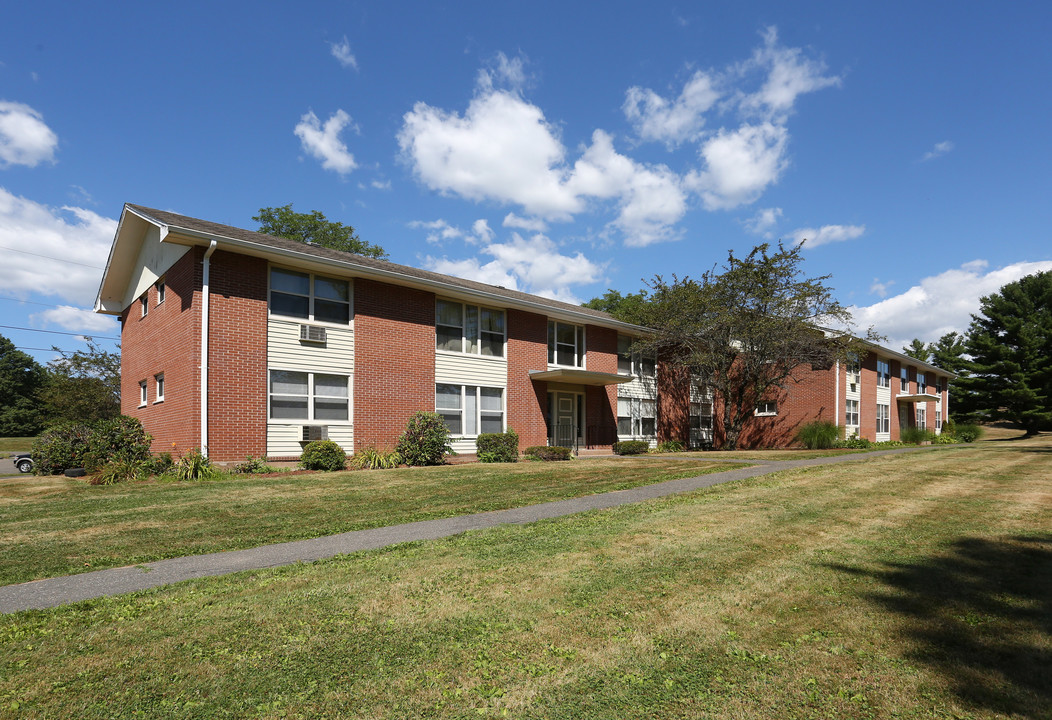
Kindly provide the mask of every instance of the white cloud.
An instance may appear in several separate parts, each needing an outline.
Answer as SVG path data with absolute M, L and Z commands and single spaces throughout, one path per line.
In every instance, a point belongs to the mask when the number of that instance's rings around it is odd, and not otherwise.
M 723 129 L 702 143 L 700 151 L 705 170 L 691 172 L 684 182 L 699 194 L 707 210 L 730 209 L 756 201 L 769 185 L 777 181 L 787 165 L 786 152 L 789 136 L 785 127 L 768 122 L 757 125 L 743 125 L 733 132 Z
M 914 337 L 926 342 L 932 342 L 950 331 L 963 332 L 967 330 L 972 314 L 979 311 L 981 297 L 998 292 L 1002 286 L 1034 273 L 1052 270 L 1052 261 L 1022 262 L 987 271 L 988 263 L 984 260 L 976 260 L 933 276 L 927 277 L 900 294 L 888 297 L 872 305 L 860 307 L 850 307 L 857 328 L 865 329 L 872 326 L 878 333 L 888 336 L 887 346 L 896 349 L 908 344 Z
M 951 141 L 944 141 L 938 143 L 920 159 L 922 162 L 931 160 L 947 154 L 954 149 L 954 143 Z
M 4 256 L 4 270 L 0 285 L 4 293 L 23 298 L 33 294 L 57 296 L 82 307 L 92 307 L 101 281 L 103 269 L 117 226 L 117 221 L 79 207 L 65 206 L 57 210 L 15 195 L 0 187 L 0 243 Z M 26 249 L 34 254 L 14 250 Z
M 373 180 L 370 184 L 374 189 L 385 190 L 391 190 L 391 184 L 390 180 L 384 181 Z
M 769 208 L 759 210 L 753 217 L 742 222 L 748 232 L 769 239 L 773 238 L 773 230 L 784 213 L 781 208 Z
M 54 324 L 72 331 L 79 331 L 88 335 L 97 334 L 119 335 L 119 325 L 113 316 L 99 314 L 89 309 L 65 305 L 30 315 L 30 320 L 45 325 Z
M 518 289 L 545 297 L 576 303 L 580 302 L 571 290 L 572 286 L 597 282 L 602 278 L 603 266 L 594 263 L 579 252 L 572 256 L 561 254 L 553 241 L 542 234 L 536 234 L 526 239 L 514 232 L 510 241 L 505 243 L 492 243 L 482 248 L 482 253 L 494 257 L 492 261 L 484 263 L 478 258 L 459 260 L 427 258 L 425 264 L 434 271 L 513 289 Z
M 502 51 L 496 57 L 490 68 L 485 68 L 479 71 L 477 81 L 479 89 L 483 92 L 490 92 L 499 87 L 518 93 L 525 87 L 527 79 L 523 57 L 508 58 Z
M 875 294 L 882 298 L 887 297 L 888 289 L 895 284 L 895 281 L 880 282 L 878 278 L 874 278 L 873 282 L 869 289 L 870 293 Z
M 502 223 L 503 227 L 515 228 L 533 232 L 543 232 L 547 230 L 547 223 L 538 218 L 524 218 L 512 213 L 508 213 L 505 217 Z
M 769 26 L 764 32 L 764 46 L 755 51 L 752 58 L 739 68 L 744 73 L 757 69 L 766 73 L 766 79 L 760 90 L 742 97 L 741 106 L 744 111 L 758 113 L 766 118 L 783 117 L 792 111 L 797 98 L 801 95 L 841 84 L 839 76 L 825 76 L 826 67 L 823 62 L 806 58 L 799 48 L 779 47 L 777 29 Z
M 29 106 L 14 102 L 0 101 L 0 168 L 15 165 L 22 165 L 33 167 L 43 162 L 54 162 L 54 155 L 58 142 L 57 136 L 44 122 L 41 114 Z
M 800 228 L 789 233 L 789 237 L 798 245 L 806 240 L 805 248 L 810 249 L 825 244 L 836 242 L 840 242 L 857 238 L 864 234 L 866 226 L 846 225 L 826 225 L 819 228 Z
M 493 230 L 489 226 L 488 221 L 484 219 L 477 219 L 472 226 L 472 233 L 477 240 L 481 242 L 488 242 L 492 240 L 495 234 Z
M 352 52 L 348 39 L 345 35 L 340 43 L 330 43 L 331 54 L 335 57 L 342 66 L 352 68 L 357 71 L 358 67 L 357 59 Z
M 322 161 L 322 167 L 345 175 L 357 167 L 353 155 L 348 151 L 347 147 L 339 138 L 340 133 L 351 124 L 351 117 L 341 109 L 335 113 L 322 125 L 318 117 L 311 110 L 302 116 L 294 131 L 296 136 L 300 138 L 303 149 L 311 155 Z
M 438 219 L 433 221 L 413 221 L 409 223 L 409 227 L 416 229 L 423 229 L 428 231 L 426 241 L 433 244 L 440 244 L 447 240 L 458 238 L 463 236 L 463 231 L 451 225 L 445 219 Z
M 720 97 L 720 93 L 716 88 L 717 81 L 710 75 L 698 70 L 685 85 L 678 98 L 670 101 L 652 90 L 634 86 L 627 91 L 623 109 L 625 115 L 642 139 L 658 141 L 674 146 L 697 137 L 705 123 L 704 115 Z

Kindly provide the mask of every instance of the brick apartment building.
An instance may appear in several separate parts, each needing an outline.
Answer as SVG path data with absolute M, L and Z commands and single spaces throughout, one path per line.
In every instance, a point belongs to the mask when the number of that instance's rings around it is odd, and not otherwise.
M 436 411 L 447 421 L 457 452 L 473 453 L 477 434 L 514 428 L 524 445 L 564 444 L 580 448 L 607 448 L 618 439 L 682 439 L 698 445 L 720 435 L 712 398 L 654 360 L 627 352 L 632 339 L 647 331 L 605 313 L 494 286 L 133 205 L 124 206 L 96 303 L 96 311 L 119 316 L 122 324 L 122 412 L 140 419 L 154 438 L 154 451 L 182 452 L 197 446 L 220 463 L 250 456 L 295 459 L 307 440 L 327 436 L 349 452 L 369 446 L 393 447 L 410 416 L 418 410 Z M 871 352 L 851 366 L 801 372 L 802 380 L 758 408 L 741 439 L 746 446 L 788 446 L 799 426 L 814 419 L 831 420 L 868 439 L 897 439 L 900 425 L 940 428 L 947 411 L 949 373 L 873 344 Z

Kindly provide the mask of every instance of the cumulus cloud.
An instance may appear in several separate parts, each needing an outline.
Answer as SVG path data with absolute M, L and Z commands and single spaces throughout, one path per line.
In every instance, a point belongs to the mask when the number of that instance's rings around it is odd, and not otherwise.
M 798 245 L 806 240 L 805 247 L 809 249 L 825 244 L 836 242 L 840 242 L 857 238 L 864 234 L 866 226 L 848 225 L 826 225 L 819 228 L 800 228 L 789 233 L 789 237 Z
M 801 95 L 841 84 L 841 77 L 825 75 L 827 67 L 823 62 L 805 57 L 800 48 L 788 48 L 779 45 L 777 29 L 769 26 L 763 33 L 764 46 L 756 50 L 751 59 L 738 68 L 741 73 L 748 73 L 757 69 L 765 73 L 766 77 L 762 86 L 757 91 L 741 96 L 741 106 L 744 111 L 756 113 L 768 118 L 783 117 L 792 111 L 797 99 Z
M 0 284 L 5 294 L 26 298 L 31 293 L 48 296 L 57 296 L 75 305 L 86 308 L 93 305 L 101 280 L 104 263 L 117 228 L 117 221 L 78 207 L 70 206 L 54 209 L 13 194 L 0 187 L 0 245 L 4 250 L 4 272 Z M 58 315 L 48 315 L 42 319 L 53 322 Z M 29 249 L 33 254 L 14 250 Z
M 432 244 L 444 244 L 447 240 L 462 239 L 473 244 L 491 241 L 494 234 L 485 219 L 478 219 L 472 225 L 469 233 L 443 219 L 438 219 L 433 221 L 414 221 L 409 223 L 409 227 L 416 229 L 422 229 L 427 231 L 426 241 Z
M 917 284 L 899 294 L 888 297 L 872 305 L 850 307 L 857 328 L 873 327 L 878 333 L 888 336 L 887 347 L 897 348 L 908 345 L 914 337 L 926 342 L 932 342 L 950 331 L 965 332 L 973 314 L 979 311 L 981 297 L 998 292 L 1002 286 L 1034 273 L 1052 270 L 1052 261 L 1021 262 L 990 270 L 986 260 L 975 260 L 933 276 L 925 277 Z
M 72 331 L 82 332 L 90 336 L 92 333 L 114 335 L 119 334 L 119 326 L 117 320 L 112 316 L 99 314 L 90 309 L 65 305 L 30 315 L 30 320 L 36 324 L 49 325 L 57 325 Z
M 767 187 L 778 180 L 788 163 L 786 154 L 789 136 L 785 126 L 765 122 L 758 125 L 743 125 L 735 130 L 722 130 L 703 142 L 700 151 L 705 169 L 691 172 L 685 179 L 686 184 L 699 194 L 705 207 L 710 210 L 730 209 L 756 201 Z
M 356 58 L 351 49 L 348 39 L 345 35 L 340 43 L 330 43 L 331 54 L 343 67 L 358 70 L 358 63 Z
M 533 232 L 543 232 L 547 230 L 547 223 L 540 219 L 536 218 L 524 218 L 512 213 L 508 213 L 505 217 L 502 223 L 503 227 L 515 228 Z
M 457 260 L 427 257 L 425 264 L 428 268 L 441 273 L 524 291 L 550 298 L 575 303 L 580 302 L 571 289 L 574 285 L 591 284 L 602 279 L 603 266 L 593 262 L 579 252 L 573 255 L 562 255 L 555 243 L 545 235 L 536 234 L 526 238 L 514 232 L 506 243 L 491 243 L 482 248 L 482 253 L 493 258 L 489 263 L 476 258 Z
M 336 172 L 342 175 L 346 175 L 357 167 L 353 155 L 349 152 L 347 147 L 339 138 L 340 133 L 348 126 L 353 127 L 350 116 L 340 108 L 323 125 L 312 110 L 303 115 L 294 130 L 304 150 L 322 162 L 322 167 Z
M 753 234 L 761 236 L 767 239 L 773 239 L 774 234 L 773 230 L 784 213 L 781 208 L 768 208 L 759 210 L 753 217 L 742 222 L 747 231 Z
M 27 105 L 14 102 L 0 101 L 0 168 L 16 165 L 33 167 L 43 162 L 54 162 L 54 156 L 58 141 L 56 134 L 44 123 L 42 115 Z
M 673 146 L 697 137 L 705 123 L 705 113 L 709 111 L 720 97 L 721 93 L 716 88 L 717 81 L 708 73 L 697 71 L 687 82 L 677 99 L 668 100 L 652 90 L 634 86 L 627 91 L 623 111 L 627 119 L 631 122 L 641 139 L 663 142 Z
M 887 297 L 888 291 L 891 285 L 895 284 L 895 281 L 880 282 L 879 278 L 875 278 L 869 289 L 870 293 L 875 294 L 882 298 Z
M 954 143 L 950 141 L 944 141 L 938 143 L 920 159 L 923 162 L 928 161 L 944 155 L 948 153 L 954 149 Z

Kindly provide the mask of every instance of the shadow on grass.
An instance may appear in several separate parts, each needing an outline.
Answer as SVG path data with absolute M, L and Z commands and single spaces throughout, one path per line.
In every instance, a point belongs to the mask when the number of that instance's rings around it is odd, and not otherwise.
M 961 538 L 947 552 L 910 564 L 888 564 L 874 571 L 834 564 L 834 569 L 854 575 L 870 577 L 886 585 L 868 598 L 903 618 L 900 628 L 910 643 L 909 659 L 940 673 L 962 702 L 991 711 L 1031 718 L 1049 718 L 1052 705 L 1052 533 L 1035 536 L 997 539 Z

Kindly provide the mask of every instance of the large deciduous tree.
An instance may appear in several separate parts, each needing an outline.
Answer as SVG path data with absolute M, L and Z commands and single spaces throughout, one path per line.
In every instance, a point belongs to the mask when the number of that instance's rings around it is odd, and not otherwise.
M 32 357 L 16 348 L 8 338 L 0 336 L 0 436 L 9 437 L 27 437 L 35 435 L 41 430 L 43 418 L 40 411 L 38 394 L 45 381 L 45 370 Z
M 973 315 L 967 338 L 967 351 L 971 358 L 967 368 L 971 374 L 962 384 L 975 395 L 976 402 L 988 419 L 1007 420 L 1021 425 L 1028 436 L 1052 426 L 1052 271 L 1028 276 L 1002 287 L 999 292 L 982 298 L 979 315 Z
M 260 208 L 259 214 L 252 219 L 260 224 L 259 232 L 342 251 L 354 253 L 380 259 L 387 259 L 388 255 L 382 247 L 360 239 L 352 226 L 329 220 L 321 212 L 301 213 L 293 212 L 291 203 L 285 206 Z
M 648 300 L 642 308 L 637 321 L 655 330 L 655 336 L 638 343 L 644 351 L 657 352 L 664 362 L 688 370 L 721 399 L 725 447 L 735 449 L 745 423 L 753 417 L 756 404 L 793 381 L 801 367 L 828 367 L 861 349 L 857 342 L 844 336 L 830 338 L 817 327 L 821 324 L 849 324 L 850 314 L 833 296 L 826 277 L 805 278 L 800 267 L 802 257 L 800 245 L 788 249 L 779 243 L 777 250 L 764 243 L 742 258 L 731 252 L 721 272 L 714 268 L 695 279 L 674 277 L 671 283 L 659 276 L 649 283 Z
M 61 357 L 48 363 L 46 383 L 41 393 L 43 405 L 49 424 L 65 421 L 88 422 L 113 418 L 120 415 L 120 353 L 102 350 L 91 338 L 86 338 L 88 349 L 69 352 L 54 349 Z

